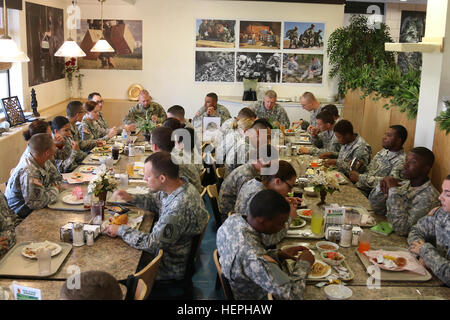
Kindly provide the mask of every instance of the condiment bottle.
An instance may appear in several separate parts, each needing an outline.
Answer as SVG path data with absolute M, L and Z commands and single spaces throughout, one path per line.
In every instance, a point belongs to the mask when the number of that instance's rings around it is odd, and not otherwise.
M 73 239 L 73 246 L 79 247 L 84 245 L 84 239 L 83 224 L 81 223 L 73 223 L 72 231 Z
M 351 246 L 352 236 L 352 225 L 347 224 L 343 224 L 341 230 L 341 235 L 340 246 L 345 247 L 349 247 Z

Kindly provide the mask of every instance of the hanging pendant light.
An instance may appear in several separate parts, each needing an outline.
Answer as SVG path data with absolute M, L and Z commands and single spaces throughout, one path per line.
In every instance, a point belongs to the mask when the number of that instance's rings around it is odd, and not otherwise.
M 8 32 L 7 10 L 6 5 L 6 0 L 3 0 L 4 28 L 4 35 L 0 39 L 0 62 L 29 62 L 30 60 L 26 54 L 18 48 L 17 44 L 9 37 Z
M 86 55 L 85 53 L 79 46 L 71 37 L 69 34 L 68 38 L 57 51 L 54 55 L 54 56 L 59 57 L 65 57 L 69 58 L 74 57 L 76 58 L 81 57 L 85 57 Z M 72 1 L 72 4 L 75 8 L 75 1 Z M 70 29 L 70 33 L 72 29 Z
M 101 4 L 101 37 L 94 46 L 91 50 L 91 52 L 113 52 L 115 51 L 109 43 L 105 40 L 103 32 L 103 3 L 107 0 L 98 0 Z

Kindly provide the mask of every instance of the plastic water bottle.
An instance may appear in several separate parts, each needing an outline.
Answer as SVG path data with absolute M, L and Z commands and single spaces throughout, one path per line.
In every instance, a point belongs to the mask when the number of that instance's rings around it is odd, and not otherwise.
M 124 144 L 126 144 L 128 136 L 128 134 L 127 130 L 123 129 L 125 130 L 122 130 L 122 140 Z

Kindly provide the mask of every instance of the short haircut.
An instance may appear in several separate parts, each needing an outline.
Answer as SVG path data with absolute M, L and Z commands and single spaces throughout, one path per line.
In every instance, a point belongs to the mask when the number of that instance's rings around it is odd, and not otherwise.
M 149 92 L 145 89 L 141 90 L 139 93 L 139 97 L 146 95 L 144 96 L 150 96 Z
M 96 92 L 93 92 L 88 95 L 88 100 L 92 100 L 94 97 L 95 96 L 99 96 L 101 97 L 100 93 Z
M 193 128 L 189 127 L 185 127 L 183 128 L 179 128 L 185 130 L 189 133 L 191 146 L 190 150 L 192 151 L 194 149 L 195 145 L 195 138 L 194 140 L 195 135 L 195 131 Z M 175 133 L 175 137 L 177 142 L 179 143 L 183 142 L 184 144 L 183 137 L 181 134 L 181 130 L 176 130 Z
M 401 139 L 401 144 L 403 145 L 406 140 L 408 136 L 408 133 L 406 128 L 401 125 L 393 125 L 389 127 L 394 130 L 396 132 L 396 136 Z
M 308 100 L 308 101 L 312 101 L 316 100 L 316 99 L 313 93 L 309 92 L 304 92 L 302 95 L 302 97 Z
M 50 149 L 54 144 L 54 143 L 50 135 L 46 133 L 40 133 L 33 135 L 28 142 L 28 146 L 33 154 L 42 154 L 46 151 Z
M 93 101 L 86 101 L 83 106 L 85 111 L 88 112 L 90 112 L 94 110 L 98 104 L 97 102 Z
M 269 122 L 269 121 L 263 118 L 262 118 L 255 120 L 252 126 L 251 127 L 255 129 L 273 129 L 272 125 Z
M 255 112 L 251 109 L 247 107 L 245 107 L 240 110 L 237 116 L 237 117 L 241 119 L 244 118 L 256 118 L 256 116 Z
M 333 104 L 330 104 L 326 105 L 320 110 L 329 112 L 334 116 L 332 117 L 337 117 L 341 116 L 339 114 L 338 108 Z
M 431 167 L 432 167 L 434 163 L 435 157 L 432 151 L 425 147 L 416 147 L 412 149 L 411 148 L 410 152 L 415 154 L 425 161 L 426 165 L 428 165 Z
M 276 99 L 277 97 L 277 93 L 273 90 L 269 90 L 265 92 L 265 97 L 274 98 Z
M 353 126 L 350 121 L 346 120 L 339 120 L 341 121 L 337 122 L 333 129 L 334 131 L 343 135 L 352 134 L 354 134 L 353 130 Z
M 178 129 L 182 127 L 181 123 L 178 119 L 174 118 L 167 118 L 162 124 L 163 127 L 166 127 L 171 129 L 174 130 Z
M 450 180 L 450 174 L 444 179 L 446 180 Z
M 210 92 L 212 93 L 208 93 L 206 96 L 211 98 L 214 99 L 212 100 L 216 102 L 218 101 L 218 97 L 216 93 Z
M 81 101 L 73 101 L 69 102 L 66 108 L 66 111 L 67 117 L 74 118 L 78 113 L 83 112 L 83 105 Z
M 42 120 L 34 120 L 23 133 L 23 135 L 26 141 L 29 141 L 33 135 L 41 133 L 47 133 L 47 130 L 50 125 L 49 122 Z
M 80 281 L 80 288 L 68 289 L 69 279 L 65 281 L 60 291 L 60 298 L 68 300 L 123 300 L 123 294 L 118 281 L 109 273 L 102 271 L 87 271 L 79 273 Z
M 289 214 L 290 210 L 290 206 L 286 199 L 281 195 L 277 192 L 273 190 L 262 190 L 256 194 L 253 198 L 250 203 L 249 209 L 251 217 L 262 217 L 271 220 L 281 214 Z
M 322 111 L 317 114 L 316 119 L 319 119 L 325 123 L 334 124 L 334 118 L 331 112 L 326 111 Z
M 270 181 L 276 178 L 278 178 L 283 181 L 285 181 L 297 176 L 296 172 L 292 165 L 288 162 L 280 159 L 279 164 L 279 168 L 276 174 L 267 176 L 265 175 L 262 176 L 262 179 L 269 182 Z
M 66 125 L 70 122 L 69 121 L 66 117 L 61 116 L 57 116 L 50 122 L 52 132 L 55 132 L 55 130 L 60 130 Z
M 185 116 L 185 111 L 183 107 L 179 105 L 175 105 L 171 107 L 167 110 L 167 113 L 171 113 L 173 115 L 180 118 L 184 118 Z
M 238 128 L 245 131 L 252 127 L 252 126 L 254 122 L 251 118 L 242 118 L 237 121 L 233 122 L 232 127 L 232 129 L 236 130 Z
M 151 143 L 154 144 L 160 149 L 164 151 L 171 152 L 174 147 L 174 141 L 172 141 L 171 137 L 173 130 L 170 128 L 161 126 L 153 129 L 151 135 Z
M 146 158 L 145 163 L 151 162 L 152 166 L 152 171 L 160 175 L 164 175 L 171 179 L 177 179 L 179 176 L 179 165 L 175 164 L 172 160 L 170 152 L 161 151 L 163 152 L 157 152 L 153 154 Z

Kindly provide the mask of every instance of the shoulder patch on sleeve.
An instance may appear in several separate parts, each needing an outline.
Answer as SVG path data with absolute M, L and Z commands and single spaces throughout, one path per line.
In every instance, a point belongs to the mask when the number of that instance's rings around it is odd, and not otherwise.
M 33 184 L 34 184 L 40 187 L 44 187 L 43 186 L 42 182 L 38 179 L 37 178 L 33 178 Z
M 436 207 L 429 212 L 428 215 L 429 216 L 433 216 L 440 208 L 440 206 Z
M 164 238 L 169 239 L 171 239 L 174 233 L 174 226 L 171 224 L 167 224 L 164 229 L 163 234 Z
M 278 264 L 273 258 L 268 255 L 265 255 L 263 256 L 266 261 L 273 263 Z

